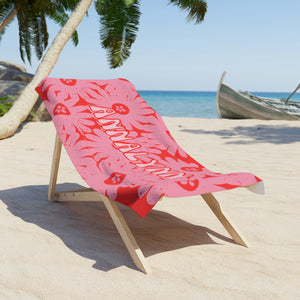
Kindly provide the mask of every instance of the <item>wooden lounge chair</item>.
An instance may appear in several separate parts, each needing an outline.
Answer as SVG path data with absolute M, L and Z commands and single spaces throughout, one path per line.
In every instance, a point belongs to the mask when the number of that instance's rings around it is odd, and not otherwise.
M 194 195 L 201 195 L 236 243 L 247 246 L 245 241 L 223 213 L 219 204 L 212 193 L 239 187 L 247 187 L 252 191 L 261 193 L 263 189 L 262 181 L 251 173 L 244 173 L 221 174 L 210 171 L 197 162 L 181 149 L 171 136 L 160 116 L 140 97 L 132 84 L 125 79 L 103 80 L 85 80 L 45 78 L 36 89 L 43 100 L 57 129 L 48 195 L 49 201 L 103 201 L 137 268 L 146 273 L 150 273 L 150 268 L 142 252 L 129 228 L 118 207 L 116 201 L 121 203 L 135 210 L 140 216 L 145 217 L 162 196 L 175 197 Z M 81 176 L 91 188 L 80 190 L 60 192 L 55 192 L 62 144 L 64 146 L 72 162 Z

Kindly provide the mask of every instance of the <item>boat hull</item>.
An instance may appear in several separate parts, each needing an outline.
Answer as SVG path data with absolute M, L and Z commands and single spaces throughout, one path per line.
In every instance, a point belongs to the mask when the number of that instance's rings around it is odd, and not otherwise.
M 237 119 L 250 119 L 273 120 L 300 120 L 300 105 L 291 107 L 290 105 L 285 105 L 282 101 L 275 99 L 269 99 L 256 97 L 250 94 L 239 93 L 233 89 L 226 85 L 220 82 L 217 95 L 217 105 L 218 113 L 220 118 Z M 285 108 L 296 113 L 291 113 L 284 110 Z M 299 111 L 299 115 L 297 114 Z

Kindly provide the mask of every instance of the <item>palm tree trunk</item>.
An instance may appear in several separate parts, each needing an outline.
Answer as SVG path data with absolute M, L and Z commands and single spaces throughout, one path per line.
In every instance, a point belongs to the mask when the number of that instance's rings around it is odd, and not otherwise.
M 14 8 L 13 8 L 10 13 L 9 13 L 5 19 L 0 25 L 0 32 L 12 21 L 17 14 L 17 10 Z
M 60 31 L 47 51 L 44 56 L 43 59 L 38 68 L 35 75 L 30 83 L 28 84 L 19 98 L 12 107 L 4 116 L 0 118 L 0 139 L 3 139 L 13 135 L 20 125 L 27 117 L 31 111 L 38 97 L 35 87 L 39 84 L 41 80 L 48 76 L 56 63 L 61 52 L 83 18 L 92 2 L 92 0 L 81 0 L 71 15 L 67 22 Z

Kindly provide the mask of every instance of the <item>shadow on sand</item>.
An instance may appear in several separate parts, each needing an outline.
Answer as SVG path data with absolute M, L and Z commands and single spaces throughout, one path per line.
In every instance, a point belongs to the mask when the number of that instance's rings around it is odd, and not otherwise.
M 60 203 L 47 201 L 47 185 L 35 185 L 15 188 L 0 191 L 0 199 L 6 204 L 9 211 L 26 222 L 35 224 L 59 237 L 69 249 L 81 256 L 95 261 L 94 268 L 106 271 L 125 265 L 131 268 L 136 269 L 113 223 L 102 202 L 70 202 Z M 224 241 L 233 243 L 232 240 L 205 227 L 194 225 L 165 212 L 153 210 L 143 219 L 130 209 L 120 205 L 121 210 L 145 256 L 150 256 L 155 254 L 195 245 L 216 244 L 210 237 L 210 234 Z M 57 185 L 57 190 L 69 190 L 83 188 L 76 184 L 65 183 Z
M 217 135 L 224 139 L 228 139 L 227 140 L 226 144 L 249 144 L 260 143 L 283 144 L 289 144 L 294 143 L 300 141 L 300 127 L 290 127 L 282 125 L 258 125 L 252 126 L 237 126 L 231 129 L 211 131 L 199 129 L 194 130 L 186 129 L 181 130 L 184 132 L 195 134 L 210 134 Z

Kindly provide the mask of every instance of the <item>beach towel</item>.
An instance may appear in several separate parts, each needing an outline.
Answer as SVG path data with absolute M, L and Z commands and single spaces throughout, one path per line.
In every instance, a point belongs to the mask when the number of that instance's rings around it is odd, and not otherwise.
M 45 78 L 36 88 L 52 118 L 58 134 L 70 158 L 79 174 L 91 188 L 109 198 L 128 206 L 138 213 L 141 217 L 145 217 L 162 196 L 173 197 L 180 197 L 212 193 L 255 184 L 262 180 L 251 173 L 237 173 L 223 174 L 210 171 L 185 152 L 174 140 L 159 114 L 153 109 L 140 97 L 133 84 L 123 78 L 108 80 L 88 80 Z M 233 159 L 228 152 L 228 159 Z

